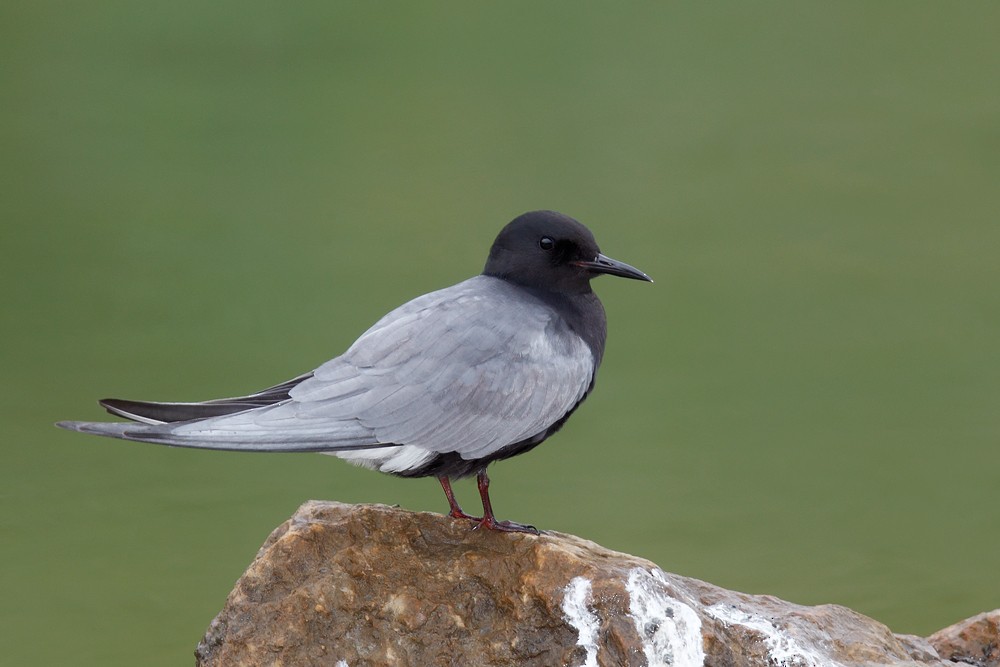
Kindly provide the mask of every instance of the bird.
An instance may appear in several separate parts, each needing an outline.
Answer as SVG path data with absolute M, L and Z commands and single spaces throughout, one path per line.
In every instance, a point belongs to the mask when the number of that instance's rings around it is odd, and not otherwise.
M 490 499 L 487 465 L 529 451 L 558 431 L 593 389 L 605 348 L 607 325 L 604 307 L 590 286 L 592 279 L 603 274 L 649 282 L 653 279 L 635 267 L 602 254 L 590 230 L 572 217 L 551 210 L 524 212 L 503 227 L 492 245 L 482 274 L 418 297 L 384 315 L 343 353 L 310 372 L 246 396 L 185 403 L 103 399 L 98 404 L 126 422 L 61 421 L 55 424 L 64 429 L 127 440 L 179 447 L 256 452 L 317 452 L 332 455 L 357 465 L 401 477 L 436 477 L 445 493 L 451 518 L 473 521 L 472 526 L 493 531 L 539 533 L 532 525 L 496 520 Z M 466 514 L 456 500 L 450 481 L 475 475 L 483 509 L 482 517 Z

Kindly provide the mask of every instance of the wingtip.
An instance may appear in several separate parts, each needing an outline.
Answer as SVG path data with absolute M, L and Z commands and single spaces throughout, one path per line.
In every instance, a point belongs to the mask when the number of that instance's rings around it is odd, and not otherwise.
M 80 422 L 68 421 L 58 421 L 53 425 L 59 428 L 69 430 L 78 430 L 75 425 Z
M 119 438 L 127 438 L 126 429 L 130 426 L 134 427 L 136 425 L 123 422 L 96 422 L 74 421 L 60 421 L 55 423 L 56 427 L 77 432 Z

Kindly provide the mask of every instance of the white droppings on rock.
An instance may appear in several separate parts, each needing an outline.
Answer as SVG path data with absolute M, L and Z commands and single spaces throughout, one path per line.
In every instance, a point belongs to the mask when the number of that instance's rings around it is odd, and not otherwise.
M 722 622 L 731 625 L 738 625 L 761 635 L 771 658 L 778 667 L 836 667 L 842 664 L 803 646 L 786 632 L 776 626 L 766 618 L 758 614 L 746 612 L 733 605 L 719 603 L 704 609 L 707 613 Z
M 335 665 L 335 667 L 349 667 L 348 663 L 344 660 L 339 660 Z
M 705 660 L 700 618 L 691 607 L 666 594 L 667 583 L 661 571 L 636 568 L 630 571 L 627 583 L 627 590 L 630 596 L 630 613 L 640 638 L 648 667 L 701 667 Z
M 591 597 L 592 585 L 588 579 L 578 576 L 571 580 L 566 588 L 562 603 L 562 610 L 568 622 L 578 633 L 578 639 L 577 644 L 586 650 L 586 657 L 582 667 L 597 667 L 597 634 L 599 626 L 599 621 L 588 605 Z

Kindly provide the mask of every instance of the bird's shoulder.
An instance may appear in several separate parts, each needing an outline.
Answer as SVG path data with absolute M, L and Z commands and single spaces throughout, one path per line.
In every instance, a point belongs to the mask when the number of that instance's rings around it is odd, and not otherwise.
M 556 315 L 553 308 L 527 290 L 499 278 L 483 275 L 479 275 L 448 287 L 419 296 L 396 308 L 379 320 L 371 329 L 376 329 L 415 317 L 431 317 L 451 312 L 466 316 L 474 316 L 481 313 L 490 314 L 495 318 L 504 319 L 516 316 L 531 320 L 548 320 Z M 509 311 L 499 310 L 509 307 Z
M 416 298 L 391 311 L 372 326 L 344 353 L 343 358 L 363 366 L 409 354 L 442 358 L 454 354 L 459 348 L 468 356 L 473 350 L 489 356 L 500 350 L 518 348 L 528 351 L 543 346 L 554 347 L 546 353 L 574 354 L 578 345 L 579 339 L 562 320 L 558 312 L 549 304 L 518 287 L 500 279 L 487 276 L 478 276 L 452 286 Z M 474 361 L 466 355 L 467 362 Z

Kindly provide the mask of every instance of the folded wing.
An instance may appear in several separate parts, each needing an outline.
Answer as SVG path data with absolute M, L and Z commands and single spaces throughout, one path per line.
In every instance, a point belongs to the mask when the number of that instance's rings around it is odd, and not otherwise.
M 573 409 L 590 388 L 596 368 L 590 348 L 546 305 L 500 279 L 481 276 L 413 300 L 385 316 L 354 343 L 343 355 L 323 365 L 287 390 L 288 398 L 272 405 L 250 408 L 237 413 L 166 424 L 66 424 L 69 428 L 129 439 L 191 447 L 269 451 L 311 451 L 356 452 L 343 458 L 382 460 L 407 448 L 407 460 L 420 458 L 420 453 L 456 452 L 464 459 L 482 458 L 503 447 L 539 435 Z

